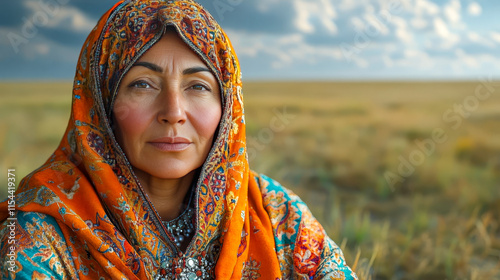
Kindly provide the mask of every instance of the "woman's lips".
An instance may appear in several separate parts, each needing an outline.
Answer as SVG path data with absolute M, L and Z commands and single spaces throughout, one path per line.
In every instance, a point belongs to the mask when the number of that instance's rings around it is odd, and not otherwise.
M 192 144 L 193 143 L 189 140 L 185 138 L 181 137 L 161 137 L 163 138 L 158 138 L 148 142 L 148 144 L 149 144 L 162 151 L 171 151 L 175 152 L 178 151 L 182 151 L 188 148 L 188 146 Z

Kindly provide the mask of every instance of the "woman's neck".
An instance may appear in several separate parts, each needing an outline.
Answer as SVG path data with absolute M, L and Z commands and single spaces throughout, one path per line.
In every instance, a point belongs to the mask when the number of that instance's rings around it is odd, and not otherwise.
M 163 221 L 168 221 L 178 217 L 185 207 L 183 203 L 187 193 L 188 192 L 196 174 L 196 170 L 192 171 L 183 177 L 175 179 L 163 179 L 152 176 L 140 170 L 134 169 L 135 172 L 145 192 L 148 194 L 149 198 Z

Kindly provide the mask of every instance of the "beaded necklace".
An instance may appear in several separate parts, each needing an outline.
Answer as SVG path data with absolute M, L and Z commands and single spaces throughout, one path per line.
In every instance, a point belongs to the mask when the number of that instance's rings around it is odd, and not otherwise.
M 194 195 L 194 189 L 192 186 L 189 191 L 190 191 L 190 196 L 186 207 L 182 213 L 176 218 L 172 220 L 168 221 L 162 221 L 164 226 L 173 238 L 176 246 L 180 248 L 183 241 L 187 240 L 191 237 L 194 232 L 193 218 L 195 212 L 193 207 L 191 207 L 191 203 Z

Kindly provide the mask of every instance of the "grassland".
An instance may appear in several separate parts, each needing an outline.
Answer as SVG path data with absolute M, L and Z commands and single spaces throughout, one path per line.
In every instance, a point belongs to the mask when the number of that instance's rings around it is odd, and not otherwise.
M 244 87 L 248 142 L 252 168 L 276 179 L 296 192 L 305 200 L 331 236 L 343 248 L 347 261 L 363 279 L 500 279 L 500 83 L 483 84 L 478 81 L 461 83 L 421 82 L 404 83 L 264 82 L 247 82 Z M 56 147 L 64 131 L 69 115 L 71 83 L 5 83 L 0 83 L 0 169 L 15 167 L 20 178 L 43 163 Z M 6 172 L 1 172 L 0 180 L 6 183 Z

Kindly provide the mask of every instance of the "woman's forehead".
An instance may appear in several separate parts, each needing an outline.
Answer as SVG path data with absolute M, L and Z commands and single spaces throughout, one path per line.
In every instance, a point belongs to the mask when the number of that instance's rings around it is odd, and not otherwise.
M 197 54 L 179 37 L 176 32 L 166 32 L 157 42 L 138 59 L 138 61 L 142 61 L 146 60 L 151 61 L 164 62 L 164 60 L 180 60 L 193 63 L 198 63 L 202 65 L 206 65 Z

